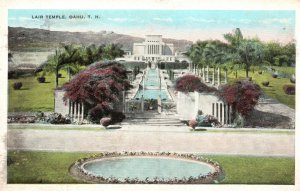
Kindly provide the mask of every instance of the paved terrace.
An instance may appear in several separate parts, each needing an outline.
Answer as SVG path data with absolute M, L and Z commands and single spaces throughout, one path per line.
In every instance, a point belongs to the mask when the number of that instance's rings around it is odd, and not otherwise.
M 274 133 L 244 132 L 245 133 L 231 132 L 189 132 L 186 126 L 177 127 L 169 129 L 173 127 L 146 127 L 136 126 L 135 128 L 125 126 L 121 129 L 97 131 L 89 130 L 46 130 L 24 129 L 8 129 L 8 139 L 7 143 L 8 149 L 55 151 L 75 152 L 76 151 L 88 152 L 115 151 L 143 151 L 160 152 L 164 151 L 186 153 L 212 154 L 215 155 L 242 155 L 265 156 L 294 156 L 295 149 L 294 140 L 294 134 Z M 138 131 L 138 127 L 142 127 L 142 131 Z

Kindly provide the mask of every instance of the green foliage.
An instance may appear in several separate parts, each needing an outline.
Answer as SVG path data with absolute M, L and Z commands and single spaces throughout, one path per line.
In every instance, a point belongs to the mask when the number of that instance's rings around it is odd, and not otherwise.
M 295 43 L 293 42 L 283 45 L 276 42 L 272 42 L 266 43 L 262 42 L 257 38 L 244 38 L 240 29 L 238 28 L 231 33 L 227 33 L 223 35 L 227 43 L 223 43 L 217 40 L 199 41 L 192 45 L 189 49 L 185 54 L 187 56 L 191 59 L 194 65 L 202 67 L 206 65 L 222 65 L 221 67 L 235 72 L 236 78 L 238 70 L 243 69 L 246 73 L 246 77 L 249 77 L 249 70 L 261 70 L 263 66 L 267 65 L 280 66 L 290 66 L 295 63 Z
M 66 66 L 70 68 L 73 65 L 78 65 L 80 60 L 80 55 L 79 48 L 71 45 L 63 45 L 63 47 L 62 49 L 58 49 L 56 50 L 54 55 L 50 55 L 47 60 L 47 64 L 45 65 L 44 66 L 43 70 L 51 73 L 55 73 L 56 83 L 56 87 L 58 87 L 59 75 L 59 71 Z
M 257 72 L 251 75 L 252 79 L 256 84 L 260 84 L 264 81 L 269 81 L 270 85 L 268 87 L 262 86 L 261 87 L 264 93 L 265 94 L 292 108 L 295 108 L 295 96 L 293 95 L 286 95 L 283 89 L 283 85 L 288 84 L 290 83 L 289 79 L 285 78 L 273 78 L 271 73 L 263 72 L 262 74 L 258 74 Z M 238 79 L 245 79 L 245 73 L 241 73 L 242 70 L 238 70 L 237 80 Z M 233 73 L 229 73 L 228 77 L 230 82 L 236 81 L 235 74 Z M 293 67 L 288 67 L 287 71 L 291 73 L 295 73 L 295 68 Z M 285 70 L 284 67 L 280 67 L 284 70 Z
M 83 68 L 80 66 L 89 65 L 97 61 L 104 60 L 112 60 L 118 57 L 123 56 L 124 52 L 121 48 L 121 46 L 117 44 L 111 44 L 101 45 L 97 47 L 93 44 L 85 48 L 81 47 L 76 47 L 73 45 L 64 45 L 59 49 L 57 49 L 54 55 L 49 56 L 46 64 L 43 69 L 48 72 L 52 72 L 56 74 L 56 87 L 58 87 L 58 74 L 61 69 L 68 70 L 69 80 L 71 75 L 73 75 L 79 72 Z
M 46 123 L 55 124 L 70 124 L 71 122 L 71 118 L 69 116 L 65 116 L 65 117 L 58 113 L 52 113 L 48 115 L 45 117 L 41 117 L 43 118 L 42 121 Z
M 289 43 L 285 45 L 281 45 L 280 43 L 276 42 L 268 42 L 270 43 L 265 43 L 265 51 L 264 49 L 265 55 L 265 60 L 269 62 L 271 65 L 276 66 L 284 66 L 282 65 L 290 66 L 295 63 L 295 43 L 293 42 Z

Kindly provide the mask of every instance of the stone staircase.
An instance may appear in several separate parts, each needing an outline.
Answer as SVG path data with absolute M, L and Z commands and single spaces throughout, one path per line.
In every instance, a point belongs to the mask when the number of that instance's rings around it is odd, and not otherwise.
M 172 113 L 173 114 L 167 113 L 163 113 L 161 114 L 153 112 L 152 113 L 148 112 L 146 112 L 142 114 L 135 114 L 131 116 L 127 116 L 127 118 L 120 124 L 123 125 L 130 125 L 157 126 L 184 126 L 184 125 L 179 119 L 177 115 L 178 114 Z

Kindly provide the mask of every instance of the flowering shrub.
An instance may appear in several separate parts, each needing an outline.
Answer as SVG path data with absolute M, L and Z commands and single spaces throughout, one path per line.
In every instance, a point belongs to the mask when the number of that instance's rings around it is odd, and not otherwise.
M 295 95 L 295 86 L 293 85 L 285 84 L 283 87 L 284 92 L 289 95 Z
M 37 79 L 39 83 L 45 83 L 46 78 L 43 76 L 42 77 L 38 77 Z
M 106 127 L 110 125 L 112 121 L 111 118 L 107 117 L 103 117 L 100 121 L 100 124 L 105 127 Z
M 44 122 L 52 124 L 70 124 L 71 122 L 70 118 L 68 116 L 64 117 L 61 114 L 57 113 L 53 113 L 43 118 Z
M 10 123 L 35 123 L 36 120 L 34 116 L 26 116 L 18 115 L 16 116 L 8 116 L 8 118 L 7 122 Z
M 269 85 L 269 81 L 263 81 L 262 84 L 263 86 L 267 87 Z
M 208 87 L 207 85 L 202 82 L 201 83 L 201 79 L 193 75 L 186 75 L 184 76 L 183 76 L 178 79 L 177 80 L 175 86 L 176 91 L 184 92 L 188 93 L 187 92 L 199 91 L 197 92 L 215 92 L 216 90 L 216 89 L 212 87 Z
M 208 124 L 209 123 L 214 126 L 221 126 L 221 124 L 218 120 L 218 119 L 211 115 L 207 115 L 206 117 L 207 117 Z
M 218 93 L 219 97 L 222 99 L 230 105 L 232 105 L 233 109 L 239 113 L 243 116 L 247 116 L 252 110 L 257 103 L 259 98 L 261 94 L 261 90 L 259 86 L 258 85 L 251 82 L 251 81 L 244 80 L 242 81 L 237 81 L 233 84 L 227 84 L 222 87 L 221 88 Z
M 16 90 L 20 90 L 23 84 L 21 83 L 23 82 L 16 82 L 13 84 L 13 88 Z
M 189 121 L 189 126 L 193 128 L 194 130 L 197 125 L 199 123 L 194 119 Z
M 217 126 L 221 126 L 220 122 L 213 116 L 212 115 L 208 115 L 198 114 L 197 118 L 196 119 L 197 125 L 195 126 L 202 126 L 206 127 Z
M 116 111 L 112 111 L 110 114 L 110 117 L 112 121 L 112 123 L 116 123 L 121 122 L 125 119 L 126 116 L 121 112 Z
M 121 92 L 124 90 L 128 90 L 131 86 L 127 78 L 126 71 L 121 65 L 113 61 L 108 62 L 99 62 L 91 65 L 86 69 L 77 74 L 71 81 L 64 86 L 65 91 L 64 100 L 69 99 L 74 102 L 84 102 L 88 109 L 88 113 L 89 119 L 93 122 L 98 122 L 104 116 L 109 115 L 113 108 L 113 103 L 118 102 L 120 97 Z

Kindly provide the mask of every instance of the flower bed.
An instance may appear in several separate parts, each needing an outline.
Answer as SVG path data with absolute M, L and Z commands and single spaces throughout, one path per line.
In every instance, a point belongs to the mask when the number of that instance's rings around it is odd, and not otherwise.
M 283 86 L 283 89 L 286 94 L 291 95 L 295 95 L 295 87 L 296 86 L 287 84 Z
M 164 152 L 158 152 L 154 153 L 150 152 L 125 152 L 121 153 L 115 152 L 110 153 L 105 153 L 97 155 L 94 155 L 88 158 L 83 158 L 78 160 L 71 166 L 69 170 L 71 175 L 83 179 L 84 181 L 91 182 L 117 184 L 202 184 L 213 183 L 219 179 L 223 173 L 222 169 L 218 163 L 193 154 L 183 154 Z M 84 169 L 83 166 L 88 162 L 101 159 L 106 159 L 120 157 L 135 157 L 133 156 L 139 157 L 143 156 L 150 157 L 164 157 L 194 161 L 205 163 L 213 167 L 215 172 L 204 175 L 200 175 L 197 177 L 189 176 L 191 177 L 185 177 L 181 179 L 176 178 L 170 179 L 156 178 L 152 180 L 147 178 L 143 180 L 127 178 L 123 180 L 113 177 L 105 178 L 107 177 L 97 176 L 92 174 Z

